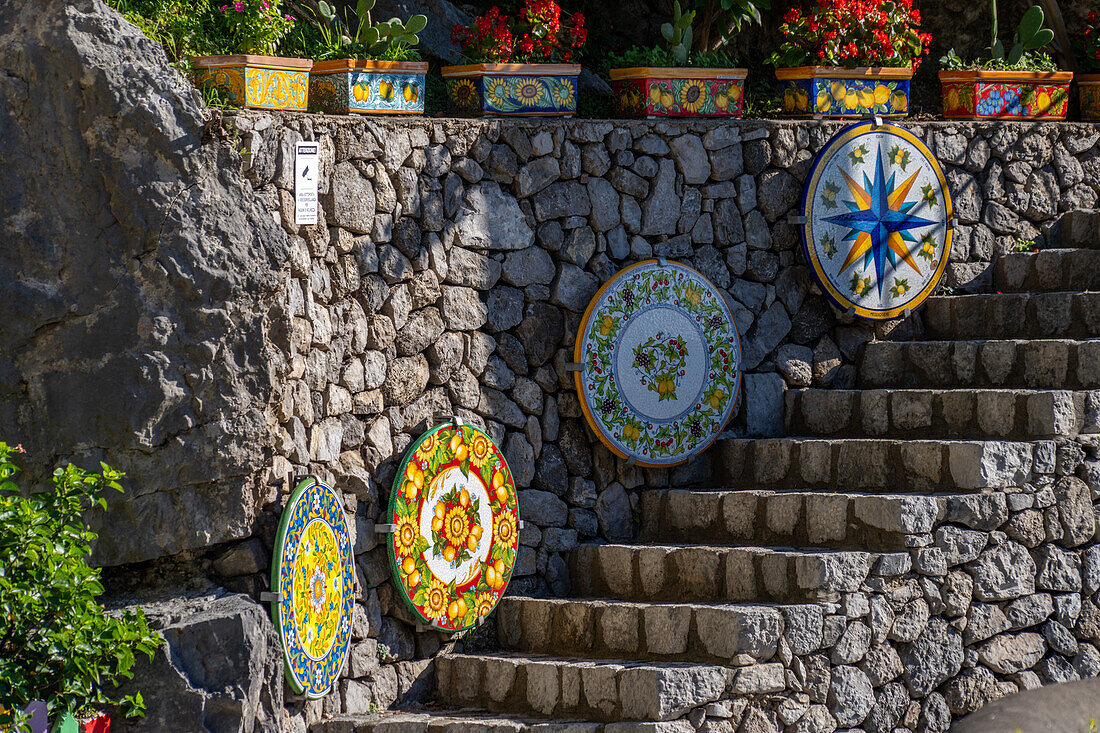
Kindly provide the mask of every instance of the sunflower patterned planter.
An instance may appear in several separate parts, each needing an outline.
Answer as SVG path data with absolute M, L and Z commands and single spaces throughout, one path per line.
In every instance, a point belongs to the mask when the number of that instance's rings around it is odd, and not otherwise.
M 312 60 L 304 59 L 247 55 L 196 56 L 193 60 L 193 82 L 201 90 L 216 89 L 229 104 L 241 107 L 294 111 L 305 111 L 307 107 L 310 69 L 313 65 Z
M 515 485 L 506 460 L 492 440 L 477 427 L 455 423 L 438 425 L 425 433 L 409 450 L 394 481 L 387 515 L 395 527 L 389 547 L 390 563 L 398 591 L 418 618 L 431 627 L 447 631 L 460 631 L 480 623 L 496 607 L 511 577 L 518 548 L 519 512 Z
M 625 117 L 740 117 L 742 113 L 743 87 L 747 69 L 713 69 L 636 67 L 610 70 L 610 78 L 613 85 L 618 113 Z
M 1066 118 L 1070 87 L 1073 77 L 1073 72 L 1013 72 L 968 70 L 964 71 L 939 71 L 939 77 L 943 87 L 944 115 L 950 119 L 972 119 L 1061 120 Z
M 330 114 L 366 113 L 371 114 L 416 114 L 424 112 L 424 97 L 425 79 L 428 66 L 427 62 L 402 62 L 342 59 L 315 63 L 310 73 L 310 108 Z
M 913 69 L 906 67 L 864 67 L 852 69 L 809 66 L 777 69 L 776 76 L 783 84 L 783 104 L 785 113 L 796 116 L 811 116 L 815 118 L 841 118 L 874 115 L 891 118 L 904 117 L 908 114 L 909 87 Z
M 450 106 L 456 112 L 475 115 L 540 116 L 571 116 L 576 112 L 577 96 L 577 81 L 581 67 L 577 64 L 475 64 L 471 65 L 443 67 L 441 72 L 446 84 Z

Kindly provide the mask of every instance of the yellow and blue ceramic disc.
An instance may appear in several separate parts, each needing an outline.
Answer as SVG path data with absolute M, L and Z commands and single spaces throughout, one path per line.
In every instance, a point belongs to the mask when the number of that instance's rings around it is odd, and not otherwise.
M 869 320 L 893 319 L 920 306 L 940 282 L 948 261 L 952 240 L 953 212 L 949 189 L 937 159 L 920 139 L 900 126 L 863 122 L 843 128 L 824 146 L 814 162 L 803 193 L 802 212 L 805 219 L 801 238 L 807 261 L 824 292 L 840 309 Z
M 272 605 L 272 616 L 283 645 L 286 678 L 294 693 L 316 698 L 326 695 L 339 676 L 349 652 L 355 587 L 353 549 L 341 499 L 331 487 L 311 477 L 300 483 L 293 493 L 283 514 L 276 543 L 271 586 L 278 591 L 278 598 Z
M 739 336 L 731 311 L 722 293 L 698 271 L 677 262 L 650 260 L 631 265 L 613 276 L 594 296 L 580 324 L 573 356 L 579 367 L 574 376 L 584 415 L 599 439 L 617 455 L 643 466 L 669 466 L 682 463 L 706 449 L 723 429 L 737 402 L 740 380 L 741 353 Z
M 519 510 L 516 489 L 507 461 L 492 439 L 478 428 L 470 425 L 448 423 L 434 426 L 410 447 L 394 480 L 388 511 L 389 521 L 395 524 L 388 551 L 397 589 L 411 610 L 427 625 L 444 631 L 460 631 L 478 624 L 495 609 L 510 580 L 518 550 Z

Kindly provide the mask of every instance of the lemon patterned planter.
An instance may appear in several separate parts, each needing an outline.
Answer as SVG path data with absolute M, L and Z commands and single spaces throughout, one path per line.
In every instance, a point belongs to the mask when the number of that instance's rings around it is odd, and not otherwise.
M 747 69 L 638 68 L 612 69 L 609 74 L 614 87 L 618 112 L 625 117 L 740 117 L 742 113 L 743 87 L 747 73 Z
M 495 116 L 571 116 L 576 112 L 577 96 L 577 80 L 580 73 L 580 64 L 474 64 L 472 65 L 442 67 L 441 72 L 446 84 L 451 110 L 465 114 Z
M 420 114 L 424 112 L 424 99 L 425 79 L 428 66 L 427 62 L 408 62 L 353 60 L 315 62 L 310 74 L 310 108 L 332 114 L 366 113 L 371 114 Z
M 1082 119 L 1088 121 L 1100 121 L 1100 74 L 1081 74 L 1076 77 L 1079 88 L 1079 96 L 1081 115 Z
M 816 118 L 846 118 L 873 115 L 892 118 L 906 117 L 909 107 L 909 87 L 912 74 L 911 68 L 877 67 L 845 68 L 809 66 L 777 69 L 776 76 L 783 84 L 783 104 L 785 113 L 796 116 L 808 116 Z
M 1073 72 L 1038 72 L 965 70 L 961 71 L 939 71 L 939 77 L 943 86 L 944 116 L 950 119 L 1064 120 L 1067 112 L 1070 88 Z
M 193 59 L 195 85 L 202 90 L 217 89 L 225 100 L 234 106 L 291 111 L 305 111 L 307 107 L 310 68 L 313 64 L 312 60 L 291 58 L 245 55 L 199 56 Z

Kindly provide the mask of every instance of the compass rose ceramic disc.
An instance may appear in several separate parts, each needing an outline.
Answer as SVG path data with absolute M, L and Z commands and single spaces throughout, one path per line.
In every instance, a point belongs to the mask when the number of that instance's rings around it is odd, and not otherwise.
M 682 463 L 709 446 L 727 422 L 736 403 L 740 379 L 740 341 L 730 309 L 721 293 L 700 273 L 680 263 L 649 260 L 624 268 L 605 284 L 590 303 L 579 328 L 574 357 L 581 369 L 574 375 L 584 414 L 599 438 L 616 454 L 645 466 L 667 466 Z
M 283 644 L 286 678 L 294 692 L 312 698 L 324 696 L 339 676 L 349 652 L 355 583 L 353 550 L 341 499 L 333 489 L 311 477 L 300 483 L 291 496 L 282 518 L 276 543 L 271 585 L 280 594 L 272 607 L 272 616 Z
M 515 485 L 505 458 L 492 440 L 477 427 L 447 423 L 432 428 L 411 446 L 393 483 L 388 514 L 395 527 L 389 546 L 391 567 L 399 592 L 417 616 L 426 624 L 441 630 L 457 631 L 476 625 L 495 608 L 511 577 L 518 548 L 519 511 Z
M 866 122 L 843 128 L 817 155 L 803 194 L 803 245 L 806 257 L 821 287 L 838 307 L 866 319 L 889 320 L 921 305 L 938 284 L 946 266 L 951 247 L 953 214 L 950 195 L 941 167 L 932 152 L 913 134 L 895 125 Z

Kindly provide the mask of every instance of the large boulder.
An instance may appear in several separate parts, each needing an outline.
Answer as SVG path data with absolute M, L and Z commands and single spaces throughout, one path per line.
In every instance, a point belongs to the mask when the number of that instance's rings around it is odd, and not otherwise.
M 112 716 L 112 729 L 124 733 L 171 731 L 179 733 L 269 733 L 283 730 L 283 659 L 277 633 L 266 610 L 246 596 L 218 590 L 202 595 L 141 603 L 152 627 L 157 628 L 165 639 L 150 662 L 140 654 L 133 679 L 125 684 L 117 694 L 140 692 L 147 706 L 145 718 L 128 720 L 117 714 Z
M 135 562 L 248 536 L 266 494 L 264 447 L 272 445 L 267 409 L 280 359 L 270 346 L 272 327 L 282 319 L 274 296 L 287 255 L 287 235 L 263 209 L 240 172 L 240 156 L 228 146 L 208 140 L 217 131 L 195 90 L 168 64 L 161 48 L 99 0 L 44 0 L 38 3 L 0 3 L 0 293 L 0 437 L 27 447 L 29 479 L 41 479 L 59 459 L 92 466 L 101 459 L 126 472 L 126 494 L 109 496 L 109 511 L 95 518 L 100 536 L 93 559 L 102 565 Z

